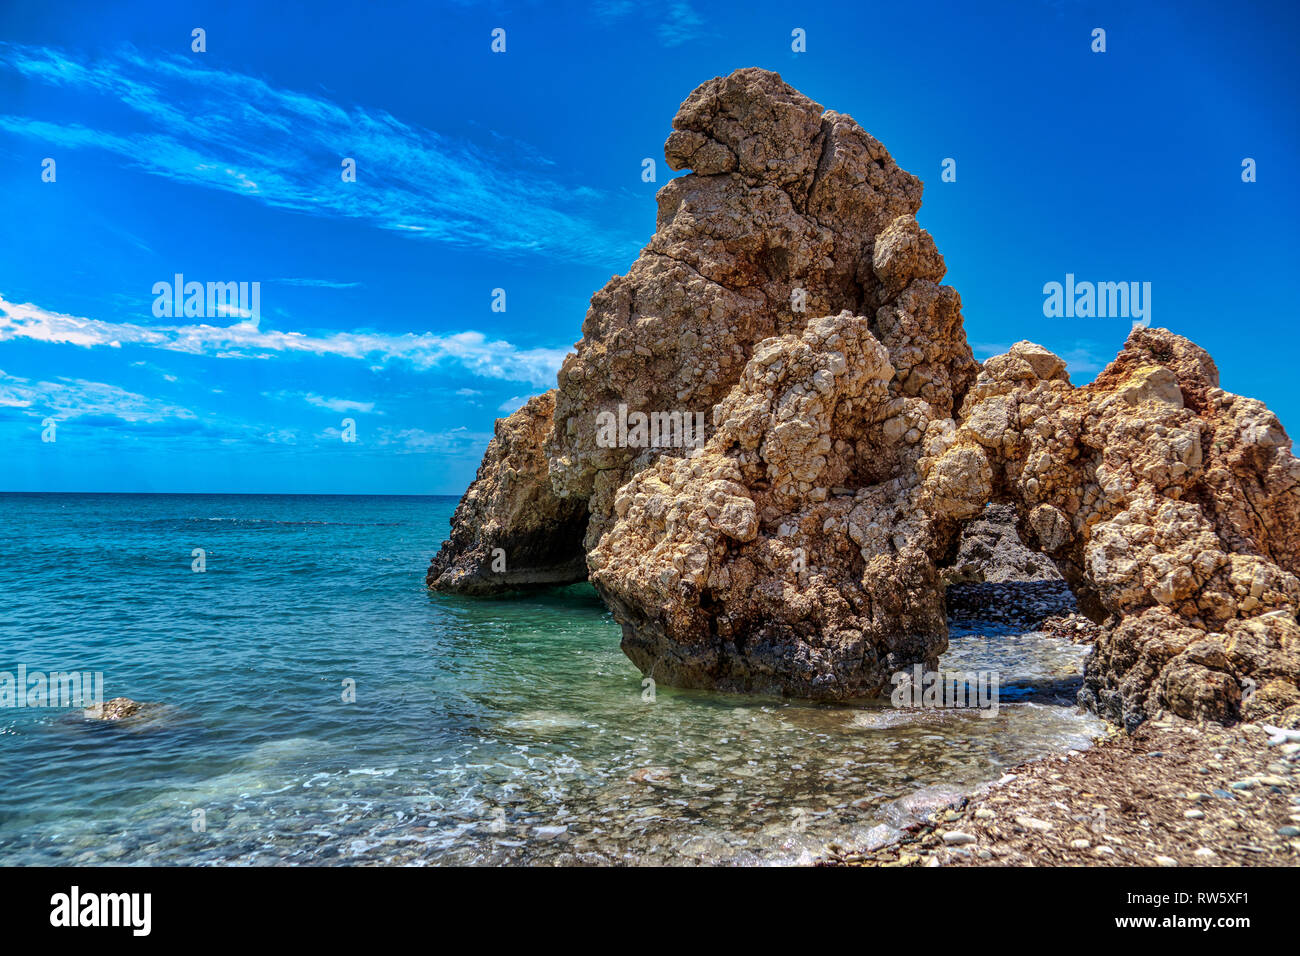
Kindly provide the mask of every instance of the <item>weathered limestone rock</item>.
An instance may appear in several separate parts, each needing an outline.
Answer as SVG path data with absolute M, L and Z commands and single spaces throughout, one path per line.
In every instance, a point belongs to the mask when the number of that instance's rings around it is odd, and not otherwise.
M 1083 700 L 1131 727 L 1161 707 L 1183 716 L 1219 719 L 1272 714 L 1300 703 L 1300 578 L 1300 465 L 1278 420 L 1261 403 L 1222 391 L 1210 356 L 1186 339 L 1160 329 L 1137 329 L 1115 361 L 1089 387 L 1072 387 L 1058 358 L 1027 342 L 988 362 L 966 398 L 955 449 L 979 449 L 993 469 L 993 486 L 968 485 L 969 501 L 991 498 L 1014 502 L 1035 546 L 1053 558 L 1093 618 L 1112 620 L 1088 666 Z
M 934 565 L 935 543 L 955 526 L 924 506 L 918 465 L 929 429 L 952 431 L 952 421 L 936 422 L 925 400 L 897 394 L 897 374 L 866 318 L 847 313 L 812 320 L 802 332 L 761 341 L 738 383 L 714 412 L 715 431 L 705 448 L 685 458 L 662 457 L 617 491 L 614 524 L 588 556 L 593 581 L 623 627 L 623 649 L 645 673 L 672 685 L 841 698 L 879 695 L 893 673 L 916 662 L 933 666 L 947 642 L 943 594 Z
M 485 596 L 527 587 L 574 583 L 588 577 L 581 542 L 587 519 L 585 503 L 576 499 L 558 499 L 551 491 L 542 444 L 551 427 L 556 392 L 552 390 L 531 399 L 521 408 L 498 423 L 475 479 L 453 515 L 451 535 L 432 562 L 426 581 L 432 589 Z
M 694 170 L 660 189 L 657 231 L 634 264 L 593 296 L 581 339 L 559 373 L 558 389 L 503 420 L 429 576 L 431 586 L 470 594 L 578 580 L 587 572 L 623 628 L 623 649 L 645 672 L 668 684 L 843 699 L 878 694 L 894 671 L 934 663 L 945 646 L 944 573 L 953 578 L 959 532 L 991 502 L 1012 504 L 1023 542 L 1051 558 L 1093 620 L 1107 623 L 1087 672 L 1083 701 L 1130 727 L 1158 709 L 1222 720 L 1300 712 L 1300 468 L 1280 423 L 1262 404 L 1221 391 L 1213 362 L 1203 350 L 1164 329 L 1138 330 L 1092 386 L 1073 387 L 1061 358 L 1029 342 L 977 366 L 966 343 L 957 292 L 941 283 L 945 262 L 915 219 L 922 186 L 849 118 L 823 109 L 766 71 L 749 69 L 704 83 L 680 108 L 665 150 L 672 168 Z M 703 442 L 608 441 L 597 416 L 629 413 L 706 417 Z
M 659 190 L 657 231 L 627 274 L 613 279 L 592 298 L 579 343 L 560 371 L 554 430 L 547 441 L 551 478 L 558 495 L 592 500 L 587 548 L 594 547 L 612 522 L 614 495 L 627 479 L 662 456 L 683 454 L 682 448 L 601 447 L 594 418 L 621 405 L 640 411 L 710 412 L 738 380 L 759 341 L 800 331 L 810 317 L 849 312 L 875 317 L 881 341 L 899 372 L 900 392 L 925 398 L 939 415 L 947 415 L 976 368 L 963 340 L 960 354 L 948 354 L 954 329 L 960 330 L 960 300 L 954 290 L 934 284 L 943 271 L 943 260 L 912 218 L 920 205 L 921 182 L 895 164 L 883 146 L 847 117 L 825 110 L 765 70 L 745 69 L 703 84 L 681 105 L 665 148 L 671 168 L 695 170 Z

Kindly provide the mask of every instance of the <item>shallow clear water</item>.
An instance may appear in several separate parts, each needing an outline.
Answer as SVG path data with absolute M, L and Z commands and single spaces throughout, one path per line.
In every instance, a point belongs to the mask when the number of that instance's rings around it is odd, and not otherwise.
M 432 596 L 422 584 L 429 558 L 447 530 L 454 499 L 303 496 L 0 495 L 0 671 L 102 670 L 105 695 L 159 703 L 147 717 L 116 724 L 88 722 L 71 710 L 0 708 L 0 864 L 205 863 L 794 862 L 820 852 L 829 841 L 848 844 L 893 814 L 890 801 L 926 787 L 967 789 L 1030 757 L 1087 744 L 1100 725 L 1067 705 L 1083 649 L 1043 635 L 998 634 L 976 622 L 959 622 L 944 666 L 959 670 L 996 668 L 1002 680 L 999 716 L 987 720 L 971 712 L 828 706 L 659 688 L 654 702 L 643 700 L 640 675 L 618 650 L 619 629 L 586 584 L 510 601 Z M 194 548 L 206 549 L 206 572 L 191 570 Z M 344 679 L 356 681 L 356 703 L 342 701 Z

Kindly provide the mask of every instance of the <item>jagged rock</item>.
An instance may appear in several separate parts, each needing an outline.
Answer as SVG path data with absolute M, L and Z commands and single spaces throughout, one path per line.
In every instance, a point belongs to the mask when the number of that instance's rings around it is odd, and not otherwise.
M 1061 358 L 1029 342 L 976 366 L 963 333 L 959 296 L 941 282 L 945 265 L 930 236 L 915 223 L 922 186 L 848 117 L 823 109 L 766 71 L 747 69 L 704 83 L 681 105 L 665 150 L 672 168 L 694 170 L 660 189 L 656 232 L 630 270 L 594 295 L 575 352 L 564 363 L 554 392 L 503 421 L 429 576 L 432 586 L 472 593 L 581 577 L 584 550 L 592 580 L 622 625 L 624 650 L 662 683 L 840 698 L 878 694 L 892 671 L 934 662 L 946 643 L 942 578 L 969 574 L 957 536 L 991 502 L 1013 504 L 1019 537 L 1052 560 L 1092 620 L 1106 623 L 1087 669 L 1082 701 L 1131 726 L 1158 709 L 1218 719 L 1294 714 L 1300 706 L 1300 470 L 1281 425 L 1260 403 L 1221 391 L 1212 359 L 1193 344 L 1162 329 L 1135 330 L 1122 353 L 1090 386 L 1074 388 Z M 631 412 L 705 421 L 701 441 L 610 441 L 599 420 Z M 507 555 L 506 578 L 491 575 L 493 547 Z
M 644 672 L 672 685 L 781 693 L 839 699 L 879 695 L 894 672 L 918 662 L 933 666 L 946 646 L 946 615 L 933 556 L 945 517 L 924 508 L 918 466 L 928 428 L 942 428 L 924 399 L 897 395 L 897 375 L 867 318 L 844 313 L 810 321 L 803 332 L 761 341 L 738 383 L 714 412 L 715 432 L 704 448 L 686 458 L 662 457 L 617 491 L 614 523 L 588 556 L 593 581 L 623 627 L 623 650 Z
M 688 448 L 607 447 L 600 443 L 594 418 L 621 405 L 645 412 L 703 413 L 711 432 L 709 412 L 737 382 L 758 341 L 801 331 L 809 318 L 847 311 L 877 318 L 878 336 L 898 371 L 901 393 L 925 398 L 944 417 L 972 378 L 976 367 L 963 339 L 959 354 L 948 354 L 954 328 L 960 330 L 960 300 L 954 290 L 934 284 L 944 267 L 932 241 L 911 219 L 920 205 L 921 183 L 895 164 L 883 146 L 847 117 L 825 110 L 766 70 L 745 69 L 703 84 L 681 105 L 665 148 L 670 167 L 695 170 L 659 190 L 657 231 L 627 274 L 613 279 L 592 298 L 580 341 L 560 371 L 554 430 L 546 442 L 552 483 L 561 496 L 591 499 L 587 548 L 593 548 L 612 522 L 614 495 L 629 477 L 663 456 L 681 456 Z
M 498 421 L 475 480 L 453 514 L 451 535 L 433 560 L 426 579 L 430 588 L 480 596 L 524 588 L 572 583 L 587 579 L 587 571 L 581 543 L 587 520 L 585 503 L 576 499 L 560 499 L 552 492 L 541 445 L 551 428 L 555 399 L 555 389 L 533 398 L 511 415 Z
M 1163 329 L 1135 329 L 1117 359 L 1090 386 L 1074 388 L 1050 353 L 1024 342 L 988 361 L 966 399 L 954 449 L 979 450 L 993 470 L 991 486 L 967 485 L 970 502 L 993 499 L 1013 501 L 1034 545 L 1054 559 L 1092 617 L 1111 620 L 1086 671 L 1083 701 L 1131 727 L 1162 707 L 1182 716 L 1224 720 L 1277 713 L 1300 701 L 1300 578 L 1300 465 L 1278 420 L 1261 403 L 1224 392 L 1209 354 L 1185 339 Z

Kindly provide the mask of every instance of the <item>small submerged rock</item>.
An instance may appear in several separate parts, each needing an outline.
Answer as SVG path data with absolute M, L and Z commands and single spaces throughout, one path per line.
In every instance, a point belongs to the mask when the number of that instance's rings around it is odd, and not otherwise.
M 72 724 L 84 727 L 95 726 L 102 723 L 115 725 L 134 734 L 149 734 L 173 730 L 186 721 L 193 719 L 192 715 L 173 705 L 158 702 L 140 701 L 125 697 L 116 697 L 79 711 L 71 711 L 65 716 Z
M 135 716 L 139 713 L 143 705 L 138 702 L 126 697 L 118 697 L 89 708 L 83 712 L 86 719 L 93 720 L 116 721 Z
M 674 787 L 675 783 L 670 768 L 659 766 L 652 766 L 636 770 L 628 778 L 630 782 L 646 785 L 657 789 Z

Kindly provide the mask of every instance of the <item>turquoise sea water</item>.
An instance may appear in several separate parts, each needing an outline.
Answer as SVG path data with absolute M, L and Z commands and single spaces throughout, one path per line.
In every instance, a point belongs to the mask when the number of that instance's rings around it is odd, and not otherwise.
M 1098 722 L 1026 691 L 1077 671 L 1081 651 L 1067 642 L 963 622 L 944 663 L 952 668 L 995 667 L 1002 673 L 1002 708 L 993 720 L 966 713 L 830 706 L 666 689 L 644 701 L 638 672 L 618 650 L 619 629 L 586 584 L 513 600 L 476 600 L 429 594 L 423 580 L 429 559 L 445 535 L 455 499 L 431 497 L 124 495 L 0 495 L 0 671 L 101 671 L 105 698 L 124 696 L 155 705 L 143 717 L 115 724 L 90 722 L 74 709 L 0 708 L 0 864 L 175 864 L 615 862 L 791 862 L 808 859 L 831 841 L 848 843 L 893 815 L 893 800 L 926 787 L 969 788 L 1030 757 L 1087 744 Z M 206 571 L 192 570 L 198 547 L 205 551 Z M 341 699 L 348 680 L 355 681 L 356 702 Z

